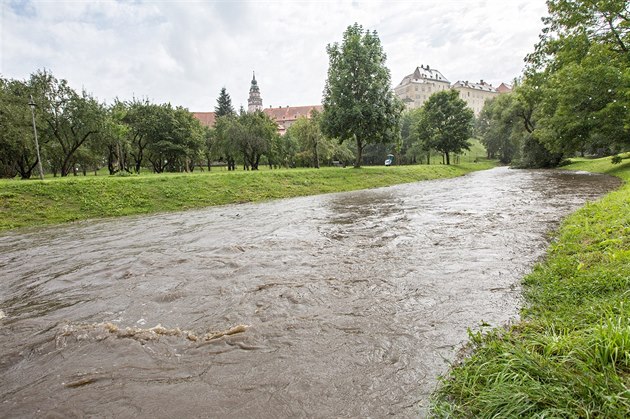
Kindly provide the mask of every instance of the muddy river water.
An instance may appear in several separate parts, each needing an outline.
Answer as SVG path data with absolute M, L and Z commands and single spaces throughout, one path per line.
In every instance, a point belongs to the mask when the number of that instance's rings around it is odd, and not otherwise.
M 483 322 L 496 327 L 516 318 L 520 302 L 518 281 L 544 253 L 549 234 L 562 216 L 618 185 L 618 181 L 604 176 L 563 172 L 510 170 L 499 168 L 454 179 L 432 181 L 371 190 L 215 208 L 171 214 L 88 222 L 0 235 L 0 417 L 320 417 L 418 417 L 425 414 L 430 393 L 467 338 L 467 328 L 478 329 Z

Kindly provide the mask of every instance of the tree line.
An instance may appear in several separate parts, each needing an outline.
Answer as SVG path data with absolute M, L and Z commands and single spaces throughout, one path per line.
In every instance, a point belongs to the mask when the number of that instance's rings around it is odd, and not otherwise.
M 382 164 L 387 153 L 397 154 L 399 163 L 420 163 L 433 153 L 442 153 L 444 164 L 450 164 L 451 155 L 468 148 L 473 125 L 473 114 L 454 91 L 438 93 L 430 98 L 421 109 L 403 114 L 403 105 L 390 88 L 390 74 L 377 33 L 354 23 L 344 32 L 342 44 L 336 43 L 327 46 L 330 63 L 323 101 L 323 112 L 299 118 L 286 131 L 285 135 L 278 135 L 278 124 L 263 112 L 235 111 L 225 87 L 220 91 L 215 109 L 216 123 L 211 127 L 205 127 L 185 108 L 168 104 L 155 104 L 146 99 L 116 100 L 111 104 L 102 103 L 85 91 L 77 92 L 64 80 L 55 78 L 49 71 L 37 71 L 24 81 L 0 78 L 0 176 L 30 178 L 38 162 L 33 136 L 30 103 L 34 103 L 35 125 L 40 139 L 42 164 L 46 172 L 59 176 L 97 171 L 106 166 L 109 174 L 140 173 L 143 169 L 158 173 L 211 169 L 214 164 L 224 165 L 231 171 L 242 165 L 244 170 L 257 170 L 262 163 L 272 167 L 318 167 L 322 164 Z
M 512 93 L 500 96 L 487 103 L 477 121 L 476 128 L 488 152 L 488 156 L 519 167 L 551 167 L 559 165 L 565 158 L 577 155 L 586 156 L 599 156 L 612 155 L 628 149 L 630 141 L 630 6 L 626 0 L 548 0 L 549 16 L 542 18 L 545 26 L 534 51 L 526 57 L 526 68 L 524 74 L 516 83 Z

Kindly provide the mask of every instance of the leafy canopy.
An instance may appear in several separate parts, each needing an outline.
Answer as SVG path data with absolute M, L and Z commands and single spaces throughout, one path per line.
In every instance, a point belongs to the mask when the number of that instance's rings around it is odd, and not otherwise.
M 461 99 L 458 92 L 454 90 L 445 90 L 431 95 L 424 104 L 415 127 L 415 130 L 420 141 L 425 144 L 425 148 L 435 149 L 443 153 L 446 159 L 446 164 L 450 164 L 450 153 L 459 153 L 470 148 L 468 140 L 472 134 L 473 111 L 467 107 L 466 102 Z
M 355 167 L 360 167 L 362 158 L 362 152 L 365 145 L 371 143 L 393 142 L 399 137 L 401 116 L 403 105 L 390 89 L 390 72 L 385 65 L 386 57 L 376 31 L 364 30 L 362 26 L 356 23 L 344 31 L 342 44 L 335 43 L 326 47 L 329 59 L 328 77 L 326 82 L 323 101 L 322 130 L 325 135 L 338 139 L 342 142 L 348 140 L 356 140 L 357 152 Z

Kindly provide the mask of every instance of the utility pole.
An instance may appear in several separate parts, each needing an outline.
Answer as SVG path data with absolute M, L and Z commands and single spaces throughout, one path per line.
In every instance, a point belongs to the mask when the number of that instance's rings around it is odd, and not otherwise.
M 34 112 L 36 104 L 33 99 L 32 95 L 30 95 L 30 100 L 28 104 L 31 108 L 33 128 L 34 132 L 34 136 L 36 151 L 37 161 L 40 180 L 44 180 L 42 164 L 41 159 L 37 133 Z

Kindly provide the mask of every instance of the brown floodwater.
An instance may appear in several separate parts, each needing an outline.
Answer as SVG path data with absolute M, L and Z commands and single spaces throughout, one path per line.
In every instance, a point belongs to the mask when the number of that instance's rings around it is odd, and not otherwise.
M 517 318 L 520 301 L 519 280 L 544 253 L 550 232 L 564 215 L 619 185 L 619 181 L 606 176 L 552 171 L 521 171 L 499 168 L 462 177 L 362 191 L 221 207 L 170 214 L 102 220 L 0 235 L 0 417 L 9 417 L 313 417 L 417 417 L 425 414 L 430 394 L 467 339 L 467 328 L 478 329 L 484 324 L 499 326 Z

